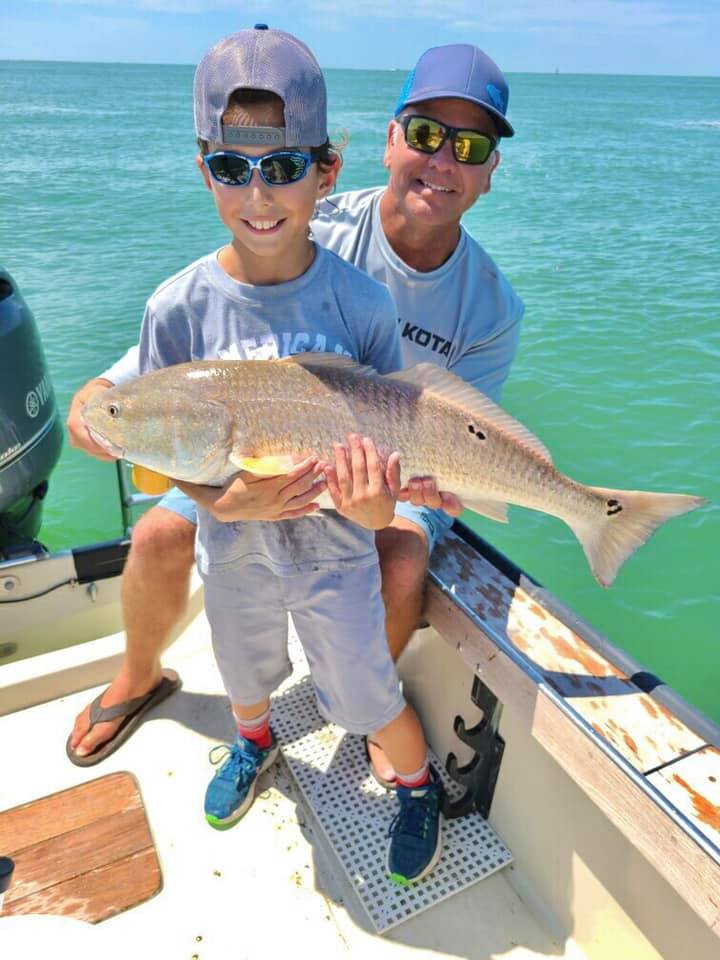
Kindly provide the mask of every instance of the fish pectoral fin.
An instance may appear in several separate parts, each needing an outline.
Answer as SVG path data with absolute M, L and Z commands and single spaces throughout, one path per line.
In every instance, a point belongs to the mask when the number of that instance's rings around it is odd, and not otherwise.
M 168 492 L 174 485 L 172 480 L 164 474 L 161 474 L 148 468 L 137 465 L 133 465 L 131 473 L 132 482 L 137 489 L 142 493 L 150 495 L 160 495 Z
M 287 454 L 268 455 L 260 457 L 251 457 L 231 452 L 229 458 L 232 464 L 240 470 L 247 471 L 260 476 L 277 476 L 289 473 L 295 465 L 291 456 Z
M 547 463 L 552 464 L 552 457 L 549 450 L 533 433 L 484 394 L 455 374 L 432 363 L 421 363 L 407 369 L 386 376 L 386 379 L 407 383 L 422 388 L 423 393 L 436 396 L 455 406 L 463 409 L 470 419 L 474 417 L 509 435 L 543 458 Z M 478 423 L 472 423 L 473 429 L 477 429 Z
M 502 523 L 508 523 L 508 504 L 503 502 L 498 501 L 478 499 L 470 500 L 463 498 L 462 502 L 464 507 L 495 521 Z

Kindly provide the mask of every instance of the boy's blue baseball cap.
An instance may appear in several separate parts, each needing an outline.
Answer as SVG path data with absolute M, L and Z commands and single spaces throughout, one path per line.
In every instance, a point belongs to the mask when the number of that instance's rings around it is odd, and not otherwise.
M 208 51 L 196 69 L 194 81 L 194 112 L 196 133 L 199 138 L 224 145 L 260 145 L 294 147 L 319 147 L 327 140 L 327 115 L 325 82 L 319 64 L 307 46 L 291 34 L 258 23 L 254 28 L 241 31 L 222 40 Z M 240 87 L 272 92 L 283 99 L 285 128 L 250 126 L 230 126 L 222 124 L 222 116 L 227 108 L 230 95 Z
M 408 105 L 436 98 L 461 98 L 477 103 L 494 117 L 500 136 L 513 137 L 514 130 L 506 118 L 509 96 L 508 84 L 498 66 L 478 47 L 468 44 L 451 44 L 431 48 L 423 53 L 408 76 L 399 97 L 395 111 L 395 117 Z

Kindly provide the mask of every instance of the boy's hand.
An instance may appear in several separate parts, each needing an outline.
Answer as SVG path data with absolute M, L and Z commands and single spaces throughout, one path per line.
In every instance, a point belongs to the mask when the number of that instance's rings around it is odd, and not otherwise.
M 423 506 L 433 509 L 441 509 L 452 517 L 460 516 L 464 508 L 463 503 L 456 495 L 448 492 L 438 491 L 436 481 L 431 477 L 414 477 L 409 480 L 408 485 L 400 490 L 398 498 L 399 502 L 409 502 L 415 506 Z
M 70 444 L 96 458 L 105 461 L 113 462 L 118 459 L 110 454 L 93 440 L 82 418 L 81 412 L 84 405 L 97 393 L 103 392 L 113 386 L 110 381 L 102 378 L 94 378 L 81 387 L 73 396 L 69 410 L 66 425 Z
M 337 512 L 367 529 L 377 530 L 388 526 L 393 519 L 395 503 L 400 489 L 400 473 L 399 454 L 392 452 L 384 468 L 372 439 L 349 435 L 350 452 L 341 444 L 334 444 L 335 464 L 325 464 L 327 487 Z
M 223 487 L 212 487 L 177 481 L 176 485 L 202 507 L 208 510 L 215 519 L 222 522 L 252 520 L 275 521 L 300 517 L 316 511 L 319 507 L 314 501 L 326 488 L 325 482 L 317 479 L 322 472 L 322 466 L 316 457 L 310 457 L 297 464 L 288 474 L 271 477 L 261 477 L 246 471 L 240 472 Z

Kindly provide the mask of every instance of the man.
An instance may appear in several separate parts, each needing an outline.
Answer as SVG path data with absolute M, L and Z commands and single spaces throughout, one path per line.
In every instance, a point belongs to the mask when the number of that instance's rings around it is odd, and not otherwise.
M 384 162 L 389 172 L 388 187 L 340 194 L 321 203 L 311 224 L 314 238 L 388 286 L 398 307 L 404 366 L 430 361 L 445 366 L 497 401 L 516 352 L 523 305 L 494 263 L 460 225 L 460 217 L 487 191 L 500 159 L 498 141 L 515 133 L 507 120 L 508 88 L 500 69 L 481 50 L 465 43 L 426 50 L 406 81 L 387 132 Z M 131 549 L 123 579 L 122 598 L 127 638 L 126 656 L 119 673 L 95 705 L 78 715 L 67 752 L 75 764 L 88 765 L 106 757 L 135 728 L 145 710 L 174 689 L 177 681 L 169 671 L 162 672 L 159 656 L 184 609 L 193 553 L 194 523 L 180 494 L 173 490 L 162 503 L 145 514 L 134 528 Z M 463 508 L 453 495 L 438 491 L 430 478 L 412 479 L 391 525 L 376 535 L 382 573 L 388 640 L 394 660 L 399 657 L 421 617 L 425 574 L 432 548 Z M 79 417 L 82 405 L 94 391 L 138 373 L 132 350 L 127 357 L 102 377 L 89 382 L 74 397 L 67 424 L 71 442 L 95 456 L 104 455 L 87 434 Z M 394 772 L 376 745 L 367 744 L 372 770 L 380 782 L 393 786 Z M 103 710 L 131 711 L 124 719 Z

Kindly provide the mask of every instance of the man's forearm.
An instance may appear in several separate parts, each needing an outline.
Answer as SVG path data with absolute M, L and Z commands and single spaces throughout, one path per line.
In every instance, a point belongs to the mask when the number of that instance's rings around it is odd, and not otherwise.
M 107 461 L 117 459 L 111 456 L 92 439 L 87 430 L 82 417 L 82 409 L 92 396 L 113 386 L 112 382 L 101 376 L 87 381 L 74 395 L 71 402 L 66 425 L 70 445 L 100 459 Z

